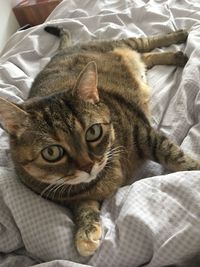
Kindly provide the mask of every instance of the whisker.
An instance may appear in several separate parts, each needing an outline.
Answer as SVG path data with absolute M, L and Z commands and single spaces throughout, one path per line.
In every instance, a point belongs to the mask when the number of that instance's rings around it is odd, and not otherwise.
M 46 197 L 49 198 L 51 198 L 51 194 L 53 193 L 52 189 L 53 190 L 59 185 L 55 184 L 51 187 L 51 189 L 47 191 Z
M 49 191 L 51 191 L 50 194 L 52 194 L 52 198 L 55 199 L 55 196 L 58 189 L 62 188 L 63 185 L 64 187 L 64 180 L 61 184 L 57 184 Z
M 70 192 L 73 186 L 74 185 L 70 185 L 67 192 L 67 194 L 68 198 L 70 196 Z
M 60 185 L 60 183 L 58 183 L 60 180 L 64 178 L 64 176 L 62 177 L 60 177 L 54 181 L 46 187 L 44 189 L 40 194 L 41 197 L 44 197 L 42 196 L 48 192 L 49 193 L 45 196 L 48 198 L 51 192 L 56 186 Z M 41 182 L 42 184 L 42 181 Z
M 124 157 L 126 155 L 127 151 L 127 149 L 123 146 L 117 146 L 115 147 L 114 147 L 109 150 L 105 153 L 107 162 L 104 168 L 105 171 L 108 171 L 113 169 L 113 166 L 111 165 L 112 161 L 114 163 L 118 158 L 119 160 L 119 157 L 124 160 L 129 160 Z
M 54 186 L 54 184 L 51 184 L 46 187 L 44 189 L 40 194 L 41 197 L 43 197 L 43 196 L 50 188 Z
M 59 198 L 62 198 L 64 193 L 65 193 L 66 189 L 72 185 L 69 185 L 65 183 L 64 182 L 59 193 Z

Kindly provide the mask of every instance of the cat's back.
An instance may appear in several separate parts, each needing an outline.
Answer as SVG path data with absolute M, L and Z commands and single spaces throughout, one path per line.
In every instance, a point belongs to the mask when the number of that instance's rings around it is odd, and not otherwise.
M 130 99 L 139 97 L 137 93 L 140 88 L 145 86 L 145 91 L 148 90 L 142 78 L 145 76 L 145 67 L 138 53 L 130 49 L 121 47 L 122 48 L 116 48 L 108 49 L 107 47 L 103 47 L 105 43 L 98 42 L 71 47 L 59 52 L 53 57 L 49 63 L 39 74 L 36 78 L 31 89 L 29 97 L 44 96 L 57 92 L 74 89 L 73 88 L 80 73 L 87 64 L 91 61 L 95 61 L 97 66 L 98 76 L 98 87 L 99 91 L 105 91 L 111 93 L 117 93 L 124 97 L 128 97 Z M 148 94 L 148 92 L 144 92 Z

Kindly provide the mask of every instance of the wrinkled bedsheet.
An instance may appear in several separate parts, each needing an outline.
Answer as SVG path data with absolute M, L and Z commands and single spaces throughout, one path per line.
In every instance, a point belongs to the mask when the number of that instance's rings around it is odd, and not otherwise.
M 82 267 L 86 266 L 105 267 L 134 267 L 138 266 L 153 267 L 160 267 L 172 264 L 180 264 L 184 257 L 200 252 L 200 171 L 168 173 L 159 165 L 149 161 L 135 177 L 138 181 L 128 186 L 122 188 L 110 199 L 105 201 L 102 206 L 101 214 L 104 232 L 100 248 L 92 257 L 86 258 L 80 257 L 75 250 L 73 240 L 74 224 L 70 213 L 66 207 L 60 206 L 44 199 L 34 193 L 20 183 L 14 173 L 10 158 L 8 141 L 6 133 L 0 127 L 0 267 L 26 267 L 30 266 L 53 267 Z M 200 37 L 200 6 L 199 1 L 180 0 L 107 0 L 97 1 L 68 0 L 61 3 L 48 18 L 45 24 L 52 24 L 65 27 L 71 32 L 73 42 L 76 43 L 93 39 L 104 39 L 132 37 L 136 37 L 167 32 L 183 28 L 189 30 L 189 36 L 186 44 L 176 45 L 158 50 L 182 50 L 188 55 L 189 59 L 184 69 L 166 66 L 156 66 L 148 72 L 148 81 L 152 88 L 151 110 L 153 115 L 152 124 L 178 143 L 186 151 L 198 159 L 200 152 Z M 59 44 L 59 39 L 43 31 L 44 24 L 23 31 L 17 32 L 8 42 L 0 56 L 0 96 L 15 102 L 20 102 L 26 99 L 31 85 L 35 77 L 48 62 L 51 56 L 55 54 Z

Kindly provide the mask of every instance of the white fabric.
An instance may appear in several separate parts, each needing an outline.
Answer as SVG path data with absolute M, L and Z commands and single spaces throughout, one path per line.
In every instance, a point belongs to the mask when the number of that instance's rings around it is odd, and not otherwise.
M 81 266 L 110 267 L 134 267 L 138 266 L 157 267 L 180 263 L 182 258 L 193 253 L 200 253 L 200 171 L 182 172 L 165 175 L 161 166 L 149 161 L 138 174 L 138 178 L 146 178 L 126 187 L 120 189 L 114 197 L 104 202 L 101 212 L 102 220 L 104 227 L 104 234 L 99 250 L 90 258 L 83 258 L 78 255 L 74 247 L 73 238 L 74 225 L 68 210 L 49 201 L 43 199 L 22 185 L 15 176 L 10 161 L 7 136 L 0 128 L 0 267 L 21 267 L 30 266 L 53 267 L 77 267 Z M 73 43 L 95 39 L 106 39 L 148 35 L 166 32 L 183 28 L 188 29 L 189 36 L 186 44 L 172 46 L 161 50 L 181 50 L 187 53 L 189 60 L 184 69 L 166 66 L 157 66 L 148 72 L 149 83 L 152 87 L 152 96 L 151 107 L 153 115 L 153 125 L 163 131 L 166 135 L 175 140 L 189 153 L 198 159 L 200 148 L 200 70 L 199 66 L 200 50 L 200 6 L 199 1 L 177 0 L 128 0 L 124 1 L 116 0 L 91 1 L 73 0 L 68 0 L 62 2 L 52 13 L 45 24 L 53 24 L 65 27 L 71 32 Z M 27 96 L 34 78 L 47 63 L 58 47 L 59 39 L 43 31 L 44 25 L 40 25 L 25 31 L 17 32 L 9 41 L 1 55 L 0 62 L 0 96 L 16 102 L 23 101 Z

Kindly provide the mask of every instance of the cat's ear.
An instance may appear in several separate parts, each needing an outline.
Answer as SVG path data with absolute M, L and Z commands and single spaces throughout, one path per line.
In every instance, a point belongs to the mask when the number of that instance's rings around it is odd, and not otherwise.
M 10 102 L 2 98 L 0 98 L 0 121 L 3 127 L 9 134 L 13 135 L 18 136 L 22 133 L 24 124 L 27 120 L 28 116 L 28 114 L 23 110 L 13 103 Z
M 76 83 L 74 90 L 78 97 L 87 102 L 90 102 L 94 104 L 98 102 L 99 102 L 99 96 L 97 86 L 98 75 L 97 74 L 97 67 L 95 62 L 91 60 L 81 72 Z

